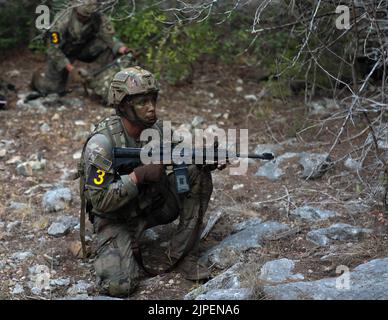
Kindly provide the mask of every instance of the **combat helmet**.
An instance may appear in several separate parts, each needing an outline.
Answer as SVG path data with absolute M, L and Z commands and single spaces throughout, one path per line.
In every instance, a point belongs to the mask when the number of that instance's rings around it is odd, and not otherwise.
M 77 13 L 85 17 L 90 17 L 100 9 L 100 1 L 96 0 L 73 0 L 73 5 L 76 9 Z
M 140 95 L 145 95 L 150 93 L 154 93 L 156 98 L 159 90 L 159 85 L 156 79 L 152 73 L 138 66 L 123 69 L 115 74 L 111 82 L 108 94 L 108 105 L 113 106 L 116 110 L 117 114 L 124 116 L 131 121 L 141 122 L 144 126 L 148 126 L 151 124 L 142 122 L 137 116 L 133 109 L 130 115 L 124 115 L 120 113 L 119 106 L 124 99 L 125 98 Z
M 120 104 L 124 97 L 128 96 L 132 96 L 142 94 L 154 93 L 158 93 L 159 89 L 159 86 L 153 74 L 146 70 L 137 66 L 135 67 L 126 68 L 115 74 L 111 82 L 109 91 L 108 96 L 108 104 L 112 106 L 116 106 Z

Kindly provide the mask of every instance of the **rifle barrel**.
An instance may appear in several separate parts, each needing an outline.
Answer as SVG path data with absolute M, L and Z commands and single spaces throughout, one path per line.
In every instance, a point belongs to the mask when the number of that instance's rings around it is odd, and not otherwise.
M 252 154 L 250 153 L 247 155 L 241 155 L 238 153 L 237 152 L 236 157 L 243 158 L 260 159 L 266 160 L 270 160 L 274 159 L 274 155 L 271 153 L 256 154 Z
M 202 150 L 202 155 L 205 159 L 207 155 L 208 156 L 212 156 L 215 160 L 224 158 L 228 159 L 233 158 L 248 158 L 255 159 L 270 160 L 274 159 L 274 155 L 271 153 L 255 154 L 251 154 L 243 155 L 239 153 L 230 153 L 225 150 L 219 150 L 215 152 L 211 149 Z M 139 157 L 141 153 L 142 149 L 140 148 L 128 147 L 126 148 L 114 148 L 113 153 L 113 158 L 130 158 Z M 194 148 L 192 156 L 195 157 L 196 155 L 196 151 Z M 163 150 L 160 150 L 160 157 L 163 158 Z M 181 152 L 181 156 L 183 156 L 183 149 Z M 152 156 L 149 152 L 150 158 Z

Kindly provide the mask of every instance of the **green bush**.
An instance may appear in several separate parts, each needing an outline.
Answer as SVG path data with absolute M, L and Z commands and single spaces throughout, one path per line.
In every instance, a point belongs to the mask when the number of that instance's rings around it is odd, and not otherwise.
M 143 52 L 143 61 L 145 65 L 158 75 L 163 75 L 163 78 L 171 83 L 176 83 L 191 77 L 195 62 L 204 55 L 229 64 L 245 62 L 254 65 L 261 61 L 260 67 L 269 75 L 276 74 L 279 70 L 279 62 L 273 58 L 277 55 L 283 56 L 280 61 L 284 64 L 289 60 L 296 51 L 297 44 L 290 39 L 287 32 L 272 33 L 263 35 L 257 38 L 255 42 L 251 43 L 254 37 L 250 32 L 252 17 L 235 10 L 222 24 L 219 17 L 211 16 L 204 21 L 200 22 L 170 24 L 165 12 L 152 8 L 140 8 L 130 17 L 116 16 L 123 12 L 128 12 L 128 7 L 124 3 L 123 7 L 117 7 L 117 15 L 113 15 L 114 24 L 119 36 L 130 46 Z
M 153 10 L 143 10 L 135 13 L 132 17 L 123 20 L 119 19 L 114 21 L 116 30 L 121 39 L 131 47 L 142 52 L 143 54 L 144 63 L 159 76 L 163 74 L 163 78 L 171 83 L 176 83 L 192 77 L 192 64 L 203 55 L 212 53 L 217 49 L 216 36 L 212 29 L 212 27 L 209 22 L 189 24 L 178 24 L 171 26 L 166 23 L 167 18 L 164 13 Z
M 0 51 L 20 46 L 27 46 L 34 33 L 36 32 L 35 27 L 35 8 L 41 2 L 38 0 L 29 1 L 23 0 L 21 1 L 7 1 L 3 4 L 0 5 L 0 9 L 1 13 L 0 18 Z

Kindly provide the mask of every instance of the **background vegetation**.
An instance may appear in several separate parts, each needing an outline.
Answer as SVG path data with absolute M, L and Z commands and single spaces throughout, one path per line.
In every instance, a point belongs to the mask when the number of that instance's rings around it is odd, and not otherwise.
M 142 53 L 141 62 L 173 84 L 190 81 L 196 69 L 196 64 L 206 59 L 247 66 L 254 70 L 260 69 L 261 74 L 257 80 L 268 80 L 268 88 L 275 97 L 286 97 L 303 89 L 311 96 L 322 90 L 332 91 L 338 84 L 328 73 L 348 82 L 355 81 L 352 66 L 354 56 L 355 36 L 354 32 L 343 33 L 335 28 L 335 16 L 336 1 L 321 1 L 315 12 L 314 1 L 306 0 L 290 0 L 282 1 L 260 0 L 251 5 L 234 6 L 240 2 L 229 0 L 209 5 L 209 1 L 198 1 L 186 8 L 179 2 L 171 0 L 159 2 L 140 0 L 133 1 L 121 0 L 112 0 L 113 6 L 107 8 L 106 14 L 110 15 L 119 36 L 132 48 Z M 34 10 L 38 4 L 48 4 L 53 15 L 70 4 L 68 0 L 20 0 L 16 1 L 4 0 L 0 4 L 0 51 L 27 46 L 33 50 L 45 50 L 43 34 L 34 27 L 36 15 Z M 261 5 L 266 9 L 260 11 L 260 20 L 258 20 L 258 10 Z M 251 32 L 261 28 L 263 32 Z M 314 13 L 315 19 L 311 20 Z M 314 30 L 309 29 L 314 25 Z
M 120 1 L 113 10 L 106 13 L 111 16 L 119 37 L 123 39 L 129 46 L 142 53 L 142 62 L 171 83 L 178 83 L 191 79 L 197 62 L 207 58 L 228 63 L 240 63 L 255 67 L 260 65 L 269 75 L 275 73 L 280 66 L 280 61 L 273 59 L 276 54 L 285 62 L 297 51 L 297 42 L 289 38 L 287 30 L 281 30 L 277 32 L 260 35 L 252 45 L 254 37 L 250 31 L 252 23 L 252 12 L 248 13 L 242 10 L 234 10 L 227 17 L 223 16 L 213 15 L 202 21 L 172 21 L 171 14 L 162 7 L 153 6 L 147 1 L 137 1 L 136 11 L 132 11 L 128 5 L 128 1 Z M 45 47 L 42 33 L 35 29 L 35 9 L 38 4 L 45 3 L 52 9 L 52 15 L 66 7 L 68 1 L 62 0 L 41 1 L 37 0 L 27 1 L 6 1 L 0 5 L 0 51 L 29 46 L 30 49 L 44 51 Z

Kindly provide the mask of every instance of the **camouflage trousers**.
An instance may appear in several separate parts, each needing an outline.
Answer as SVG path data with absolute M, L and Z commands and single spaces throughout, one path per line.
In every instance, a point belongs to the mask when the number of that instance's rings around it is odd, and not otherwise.
M 65 93 L 69 74 L 66 69 L 60 69 L 57 64 L 55 57 L 48 56 L 48 58 L 45 68 L 43 72 L 34 72 L 31 84 L 32 89 L 44 94 L 56 93 L 61 94 Z M 67 56 L 71 63 L 77 60 L 88 63 L 95 62 L 100 67 L 101 67 L 111 62 L 115 59 L 115 56 L 110 48 L 100 39 L 95 39 L 85 46 L 81 48 L 81 50 L 73 52 L 71 55 Z
M 133 213 L 127 213 L 134 218 L 121 222 L 95 217 L 94 228 L 97 235 L 97 242 L 96 259 L 94 264 L 98 283 L 102 291 L 114 296 L 129 296 L 136 288 L 139 281 L 139 268 L 131 248 L 132 240 L 139 238 L 143 231 L 154 226 L 171 223 L 179 217 L 179 223 L 170 240 L 169 253 L 170 257 L 177 259 L 194 249 L 199 241 L 203 218 L 208 206 L 213 188 L 211 174 L 208 169 L 199 169 L 193 164 L 189 169 L 189 176 L 190 192 L 184 195 L 177 195 L 175 187 L 175 178 L 173 174 L 166 176 L 164 180 L 140 193 L 138 199 L 139 203 L 150 203 L 147 207 L 134 217 Z M 160 193 L 156 190 L 164 190 L 161 202 Z

